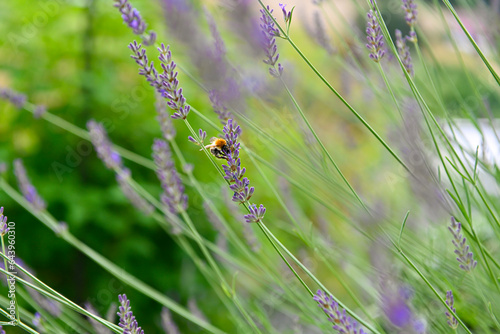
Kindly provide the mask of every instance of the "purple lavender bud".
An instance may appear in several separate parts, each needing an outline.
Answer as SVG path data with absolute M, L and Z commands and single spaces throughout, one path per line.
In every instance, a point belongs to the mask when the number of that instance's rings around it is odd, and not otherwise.
M 119 310 L 117 313 L 119 317 L 119 326 L 124 329 L 124 334 L 145 334 L 141 327 L 138 327 L 138 323 L 135 318 L 131 310 L 130 303 L 125 294 L 121 295 L 117 295 L 120 303 Z
M 288 24 L 291 18 L 292 13 L 290 12 L 292 11 L 286 11 L 286 4 L 284 4 L 280 3 L 279 5 L 282 10 L 285 23 L 287 23 Z
M 38 119 L 42 117 L 42 116 L 46 111 L 46 107 L 42 105 L 37 105 L 34 110 L 33 113 L 34 118 Z
M 35 312 L 32 322 L 36 330 L 41 333 L 45 333 L 45 330 L 43 325 L 42 322 L 41 314 L 39 312 Z
M 3 213 L 4 209 L 2 206 L 0 209 L 0 236 L 4 236 L 8 231 L 9 229 L 7 223 L 7 216 L 4 216 Z
M 92 119 L 87 122 L 87 128 L 89 131 L 91 141 L 96 151 L 98 156 L 104 163 L 107 168 L 112 169 L 123 169 L 123 164 L 120 155 L 112 148 L 112 144 L 107 135 L 107 133 L 103 125 Z
M 448 320 L 447 321 L 448 325 L 453 329 L 456 329 L 458 326 L 458 322 L 454 315 L 450 314 L 448 310 L 445 313 L 445 314 Z M 453 294 L 451 290 L 448 290 L 446 294 L 446 304 L 452 309 L 453 313 L 456 313 L 456 309 L 454 307 L 454 299 Z
M 0 98 L 8 101 L 18 108 L 20 109 L 23 108 L 27 100 L 26 95 L 17 92 L 7 88 L 0 88 Z
M 317 41 L 319 45 L 323 47 L 328 53 L 330 55 L 334 54 L 336 50 L 335 50 L 330 41 L 330 39 L 324 26 L 324 24 L 319 11 L 315 11 L 313 15 L 314 27 L 314 31 L 313 29 L 312 35 Z
M 278 63 L 278 69 L 276 69 L 276 64 L 279 58 L 279 53 L 277 52 L 277 48 L 276 41 L 275 37 L 280 35 L 279 30 L 275 26 L 274 22 L 264 9 L 261 9 L 261 22 L 260 26 L 262 30 L 262 47 L 266 54 L 266 59 L 264 59 L 264 63 L 270 66 L 269 71 L 272 76 L 277 77 L 281 76 L 283 71 L 283 67 Z M 272 16 L 273 10 L 267 5 L 267 9 Z
M 414 73 L 412 61 L 409 48 L 406 44 L 406 38 L 403 38 L 400 30 L 396 29 L 395 33 L 396 37 L 396 44 L 398 52 L 404 67 L 408 74 L 413 77 Z
M 339 333 L 348 334 L 367 334 L 363 329 L 364 328 L 360 328 L 357 322 L 349 316 L 347 314 L 345 310 L 339 307 L 339 305 L 333 298 L 333 296 L 329 296 L 325 294 L 322 290 L 318 290 L 316 294 L 313 298 L 323 310 L 327 315 L 329 320 L 334 324 L 333 329 L 337 330 Z
M 366 46 L 370 51 L 369 57 L 375 62 L 379 62 L 383 57 L 385 55 L 383 37 L 380 26 L 379 26 L 376 15 L 371 9 L 367 14 L 368 21 L 366 30 L 368 43 L 367 42 Z
M 180 332 L 178 328 L 172 319 L 171 312 L 165 307 L 162 308 L 161 317 L 162 327 L 166 334 L 180 334 Z
M 451 223 L 448 229 L 452 234 L 454 238 L 452 241 L 455 247 L 455 251 L 454 251 L 457 256 L 457 260 L 460 264 L 461 269 L 467 272 L 472 271 L 476 267 L 477 263 L 473 258 L 473 253 L 469 251 L 469 247 L 466 243 L 466 238 L 462 236 L 461 229 L 461 223 L 457 222 L 454 217 L 451 217 Z
M 218 29 L 215 21 L 213 17 L 206 8 L 204 10 L 212 37 L 214 41 L 215 56 L 218 60 L 222 59 L 225 55 L 226 53 L 226 49 L 225 44 L 222 38 Z
M 135 207 L 146 215 L 150 215 L 154 211 L 154 207 L 147 201 L 135 191 L 127 181 L 131 177 L 131 173 L 128 168 L 124 168 L 116 173 L 116 179 L 123 193 L 134 207 Z
M 167 104 L 165 100 L 157 91 L 156 96 L 155 107 L 158 114 L 157 119 L 160 125 L 161 130 L 164 138 L 169 141 L 175 138 L 176 132 L 175 128 L 169 115 L 166 110 Z
M 6 334 L 6 333 L 2 326 L 0 324 L 0 334 Z
M 415 25 L 417 16 L 417 6 L 414 2 L 413 0 L 402 0 L 403 4 L 402 7 L 405 11 L 405 19 L 408 25 L 412 27 Z
M 135 41 L 129 44 L 129 48 L 133 53 L 132 57 L 140 67 L 139 74 L 145 76 L 147 81 L 156 89 L 156 91 L 162 94 L 162 82 L 157 71 L 154 66 L 152 62 L 150 63 L 146 54 L 146 50 L 141 47 L 143 46 Z
M 162 43 L 158 49 L 160 53 L 159 58 L 162 64 L 163 73 L 159 75 L 162 85 L 159 91 L 162 95 L 162 96 L 168 100 L 167 105 L 174 110 L 174 114 L 171 117 L 175 119 L 186 119 L 187 116 L 190 110 L 190 106 L 186 104 L 186 100 L 182 93 L 182 88 L 178 88 L 180 82 L 177 80 L 178 72 L 174 70 L 177 66 L 176 63 L 172 60 L 172 56 L 168 45 L 167 47 Z
M 417 43 L 418 39 L 417 38 L 416 32 L 414 31 L 410 31 L 408 35 L 407 37 L 406 35 L 406 39 L 411 42 L 413 43 Z
M 128 0 L 114 0 L 114 7 L 118 8 L 121 14 L 124 21 L 133 31 L 137 35 L 143 37 L 143 44 L 148 45 L 153 45 L 156 39 L 156 33 L 152 32 L 144 36 L 147 25 L 141 16 L 137 9 L 132 7 Z
M 203 142 L 206 138 L 207 134 L 205 130 L 204 132 L 202 129 L 199 129 L 199 137 L 201 142 Z
M 195 144 L 199 144 L 197 140 L 191 136 L 188 136 L 188 140 Z
M 247 223 L 256 223 L 261 222 L 263 218 L 266 211 L 266 209 L 261 203 L 259 208 L 254 204 L 253 204 L 249 206 L 250 213 L 244 216 L 245 219 Z
M 227 109 L 221 101 L 220 97 L 220 93 L 214 90 L 209 91 L 209 97 L 213 108 L 215 113 L 219 116 L 218 117 L 222 124 L 226 124 L 227 122 L 232 116 L 231 112 Z
M 174 164 L 169 146 L 167 142 L 157 139 L 155 139 L 152 149 L 153 149 L 153 158 L 155 162 L 157 176 L 161 183 L 164 192 L 161 197 L 162 202 L 168 207 L 170 212 L 174 214 L 187 209 L 187 203 L 188 199 L 184 192 L 184 188 Z
M 46 203 L 38 194 L 35 187 L 31 183 L 27 175 L 27 173 L 21 159 L 16 159 L 14 162 L 14 172 L 17 179 L 19 188 L 27 201 L 32 204 L 33 208 L 37 210 L 42 210 L 46 209 Z

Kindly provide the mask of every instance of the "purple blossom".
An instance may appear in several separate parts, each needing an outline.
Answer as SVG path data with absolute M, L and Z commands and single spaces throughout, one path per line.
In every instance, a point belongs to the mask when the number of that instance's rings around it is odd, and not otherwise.
M 118 170 L 123 169 L 123 164 L 120 155 L 112 148 L 112 144 L 108 137 L 105 129 L 103 125 L 99 123 L 92 119 L 87 122 L 87 128 L 89 131 L 91 141 L 96 151 L 98 156 L 104 163 L 106 167 L 110 169 L 114 169 Z
M 134 54 L 130 56 L 132 57 L 140 67 L 139 74 L 145 76 L 150 85 L 154 87 L 156 91 L 162 94 L 162 82 L 157 71 L 154 66 L 152 62 L 150 63 L 146 54 L 146 50 L 141 47 L 143 46 L 135 41 L 129 44 L 129 48 Z
M 42 210 L 46 209 L 46 203 L 38 194 L 35 187 L 31 183 L 27 175 L 27 173 L 21 159 L 16 159 L 14 162 L 14 172 L 17 179 L 19 188 L 27 201 L 32 204 L 33 207 L 37 210 Z
M 262 204 L 258 207 L 254 204 L 253 204 L 249 206 L 250 213 L 244 216 L 245 219 L 247 223 L 256 223 L 261 222 L 263 218 L 266 211 L 266 209 Z
M 121 295 L 117 295 L 120 303 L 119 310 L 117 313 L 119 317 L 119 325 L 123 330 L 123 334 L 145 334 L 141 327 L 139 327 L 134 315 L 132 311 L 131 312 L 130 302 L 127 298 L 125 294 Z
M 366 30 L 368 43 L 367 42 L 366 47 L 371 51 L 369 56 L 374 62 L 378 62 L 382 59 L 385 54 L 383 37 L 375 12 L 371 9 L 367 14 L 368 21 Z
M 262 31 L 262 47 L 266 54 L 266 59 L 264 59 L 264 63 L 270 66 L 269 71 L 271 75 L 275 77 L 281 77 L 283 70 L 282 64 L 278 63 L 278 67 L 276 70 L 276 64 L 279 58 L 279 54 L 277 51 L 276 38 L 274 38 L 280 34 L 278 29 L 276 28 L 273 20 L 264 9 L 261 9 L 261 22 L 260 26 Z M 267 9 L 271 15 L 273 11 L 268 5 Z
M 321 17 L 321 15 L 319 11 L 315 11 L 313 15 L 314 27 L 314 29 L 312 33 L 313 37 L 317 40 L 318 44 L 324 48 L 328 53 L 330 55 L 331 55 L 336 52 L 334 48 L 331 44 L 330 39 L 324 26 L 324 23 Z
M 26 103 L 27 100 L 26 95 L 17 92 L 8 88 L 0 88 L 0 98 L 8 101 L 13 104 L 18 108 L 23 108 Z
M 162 327 L 163 329 L 166 334 L 180 334 L 180 332 L 178 328 L 174 322 L 172 318 L 170 310 L 163 306 L 161 314 L 161 319 Z
M 234 191 L 232 200 L 236 202 L 243 203 L 249 200 L 254 191 L 254 187 L 249 187 L 250 183 L 248 179 L 243 177 L 247 169 L 241 166 L 241 161 L 239 157 L 240 143 L 238 143 L 238 137 L 241 133 L 241 128 L 234 120 L 229 119 L 223 130 L 227 145 L 230 149 L 226 153 L 227 165 L 222 166 L 225 173 L 224 178 L 230 182 L 230 189 Z
M 205 9 L 205 13 L 211 34 L 214 41 L 214 54 L 216 58 L 220 60 L 221 59 L 225 57 L 226 51 L 225 43 L 224 42 L 217 27 L 216 23 L 213 17 L 208 10 Z
M 33 114 L 34 118 L 38 119 L 42 117 L 46 112 L 46 107 L 43 105 L 36 105 L 34 109 Z
M 133 30 L 134 34 L 142 37 L 144 45 L 151 45 L 155 43 L 156 37 L 156 33 L 152 31 L 147 35 L 144 35 L 147 25 L 141 16 L 137 9 L 132 7 L 128 0 L 114 0 L 114 7 L 118 8 L 120 12 L 125 23 Z
M 458 326 L 458 322 L 454 315 L 450 314 L 451 313 L 447 310 L 445 314 L 448 320 L 447 321 L 448 325 L 453 329 L 456 329 Z M 452 309 L 453 313 L 456 313 L 456 309 L 454 307 L 454 299 L 453 294 L 451 290 L 448 290 L 446 294 L 446 304 Z
M 410 53 L 409 47 L 406 45 L 406 41 L 407 37 L 403 38 L 400 30 L 396 29 L 395 33 L 396 37 L 396 44 L 399 56 L 400 56 L 401 60 L 406 71 L 409 75 L 413 77 L 414 75 L 412 60 Z
M 279 5 L 282 10 L 283 14 L 283 16 L 285 23 L 289 24 L 289 22 L 291 19 L 293 8 L 292 11 L 287 11 L 286 8 L 286 4 L 284 4 L 280 3 Z
M 333 296 L 329 296 L 321 290 L 318 290 L 316 294 L 313 298 L 323 310 L 327 315 L 329 320 L 334 324 L 333 329 L 337 330 L 339 333 L 348 334 L 367 334 L 358 324 L 355 320 L 348 316 L 345 310 L 339 307 L 339 305 L 333 298 Z
M 45 333 L 46 332 L 44 327 L 42 323 L 43 321 L 40 313 L 39 312 L 35 312 L 32 322 L 37 331 L 41 333 Z
M 472 271 L 476 267 L 477 263 L 473 258 L 473 253 L 469 251 L 469 247 L 466 243 L 466 238 L 462 235 L 461 230 L 462 230 L 461 223 L 457 222 L 454 217 L 451 217 L 451 222 L 448 228 L 452 234 L 454 238 L 452 241 L 455 247 L 455 251 L 454 251 L 457 256 L 457 260 L 460 264 L 461 269 L 467 272 Z
M 7 216 L 4 216 L 3 214 L 4 208 L 2 207 L 0 207 L 0 236 L 4 236 L 8 231 L 9 229 L 7 223 Z
M 209 97 L 213 108 L 215 113 L 219 116 L 218 117 L 222 124 L 226 124 L 228 120 L 232 117 L 232 114 L 222 102 L 222 100 L 220 96 L 220 92 L 219 92 L 215 90 L 211 90 L 209 93 Z
M 172 155 L 168 143 L 159 139 L 155 139 L 152 149 L 153 149 L 153 158 L 155 162 L 157 176 L 161 183 L 164 192 L 161 197 L 162 202 L 166 205 L 171 213 L 174 214 L 187 209 L 187 205 L 188 198 L 186 194 L 184 194 L 184 187 L 181 181 L 172 158 Z
M 154 211 L 154 207 L 136 192 L 129 183 L 128 181 L 131 177 L 131 173 L 128 168 L 124 168 L 116 173 L 116 179 L 123 193 L 131 203 L 135 207 L 146 215 L 150 215 Z
M 162 81 L 163 86 L 161 90 L 162 96 L 168 99 L 167 105 L 174 110 L 174 114 L 171 117 L 175 119 L 185 119 L 190 111 L 190 106 L 186 104 L 186 100 L 182 93 L 182 88 L 178 88 L 179 82 L 177 78 L 178 72 L 175 70 L 177 65 L 172 59 L 172 55 L 168 45 L 166 48 L 163 42 L 158 49 L 160 53 L 159 60 L 160 58 L 163 73 L 158 76 Z
M 414 2 L 414 0 L 402 0 L 403 3 L 402 8 L 404 9 L 405 13 L 405 19 L 407 23 L 411 28 L 415 25 L 417 17 L 417 6 Z

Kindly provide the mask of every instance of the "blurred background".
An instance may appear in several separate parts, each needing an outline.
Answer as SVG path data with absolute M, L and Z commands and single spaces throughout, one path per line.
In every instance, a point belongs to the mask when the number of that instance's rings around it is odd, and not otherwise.
M 307 249 L 265 181 L 265 176 L 277 187 L 306 233 L 312 228 L 321 231 L 338 261 L 334 264 L 341 272 L 371 280 L 366 264 L 377 265 L 367 255 L 373 248 L 351 224 L 374 236 L 380 221 L 394 221 L 397 227 L 409 209 L 412 213 L 407 228 L 419 234 L 427 224 L 447 224 L 450 205 L 437 181 L 436 155 L 429 150 L 430 140 L 420 135 L 421 120 L 417 106 L 404 99 L 409 90 L 395 61 L 389 51 L 383 65 L 403 106 L 406 122 L 402 122 L 365 47 L 367 3 L 360 1 L 306 1 L 287 2 L 287 9 L 296 6 L 290 33 L 295 43 L 330 82 L 420 177 L 413 179 L 319 80 L 287 42 L 277 38 L 280 60 L 285 69 L 283 78 L 348 180 L 377 215 L 371 217 L 362 212 L 339 179 L 337 192 L 311 181 L 307 172 L 253 128 L 240 121 L 245 144 L 276 169 L 263 168 L 263 176 L 253 167 L 244 149 L 241 156 L 256 192 L 255 201 L 266 205 L 271 228 L 303 259 L 309 258 Z M 46 106 L 49 112 L 83 129 L 90 118 L 104 123 L 112 142 L 150 159 L 153 139 L 162 136 L 156 118 L 154 90 L 147 84 L 130 55 L 128 44 L 137 39 L 123 22 L 112 0 L 0 1 L 0 85 L 25 94 L 30 103 Z M 0 100 L 0 161 L 8 163 L 7 179 L 13 186 L 12 160 L 22 158 L 30 178 L 56 219 L 66 222 L 71 233 L 110 260 L 185 306 L 193 298 L 211 322 L 224 328 L 226 319 L 208 286 L 191 261 L 153 221 L 130 205 L 119 189 L 113 174 L 97 157 L 90 143 L 59 127 Z M 224 87 L 239 89 L 231 105 L 244 117 L 297 154 L 314 171 L 325 172 L 324 157 L 278 79 L 271 77 L 251 30 L 260 15 L 257 1 L 232 0 L 208 1 L 135 1 L 131 4 L 138 9 L 159 43 L 169 44 L 181 71 L 178 77 L 189 104 L 219 125 L 205 89 L 219 76 L 208 68 L 200 49 L 214 43 L 210 30 L 213 19 L 224 41 L 228 60 L 234 69 L 224 75 L 235 80 Z M 41 280 L 80 305 L 89 300 L 102 315 L 122 292 L 131 298 L 134 312 L 146 333 L 159 332 L 161 306 L 122 283 L 59 238 L 2 191 L 0 201 L 10 221 L 16 222 L 16 253 Z M 454 118 L 499 116 L 498 87 L 448 11 L 437 12 L 438 1 L 422 1 L 418 3 L 418 37 L 429 71 L 442 80 L 436 83 L 442 100 L 438 101 L 426 80 L 423 66 L 415 61 L 416 82 L 432 110 L 439 116 L 442 103 Z M 190 134 L 180 121 L 175 123 L 178 144 L 208 194 L 242 237 L 255 233 L 252 248 L 267 242 L 255 227 L 242 224 L 243 209 L 228 205 L 224 183 L 206 157 L 186 137 Z M 452 2 L 486 56 L 498 57 L 499 1 L 463 1 Z M 202 198 L 188 185 L 189 213 L 199 230 L 208 240 L 215 240 L 217 234 L 204 211 Z M 380 2 L 379 6 L 393 38 L 395 28 L 409 33 L 399 1 Z M 157 197 L 162 190 L 154 172 L 126 160 L 135 180 Z M 339 296 L 348 296 L 323 266 L 313 261 L 310 266 L 325 283 L 339 289 Z M 343 214 L 336 215 L 289 182 L 294 180 Z M 221 135 L 193 113 L 188 116 L 194 128 L 205 128 L 209 137 Z M 174 315 L 184 333 L 204 331 Z M 278 1 L 268 1 L 279 23 L 283 23 Z M 156 48 L 152 45 L 147 52 L 156 64 Z M 498 152 L 491 151 L 487 159 L 494 159 Z M 260 252 L 273 252 L 267 245 Z M 456 38 L 456 47 L 448 38 Z

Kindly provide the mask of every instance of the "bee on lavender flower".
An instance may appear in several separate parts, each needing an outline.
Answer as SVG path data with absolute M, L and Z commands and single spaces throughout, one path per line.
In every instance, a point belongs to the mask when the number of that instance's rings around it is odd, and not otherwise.
M 230 153 L 230 148 L 225 139 L 221 138 L 213 137 L 210 140 L 210 144 L 205 146 L 206 149 L 209 149 L 210 153 L 215 157 L 219 159 L 223 159 L 228 160 L 228 156 Z

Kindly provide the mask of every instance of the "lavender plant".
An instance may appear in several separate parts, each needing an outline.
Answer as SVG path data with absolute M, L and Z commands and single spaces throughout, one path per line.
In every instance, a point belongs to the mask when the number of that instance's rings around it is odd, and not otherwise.
M 446 0 L 443 7 L 431 4 L 417 8 L 417 2 L 404 0 L 400 12 L 391 12 L 411 27 L 406 37 L 398 28 L 394 42 L 387 27 L 385 4 L 348 2 L 351 12 L 331 1 L 317 1 L 312 21 L 303 2 L 289 10 L 288 4 L 259 2 L 260 13 L 250 0 L 227 0 L 222 7 L 213 3 L 194 4 L 185 0 L 161 0 L 159 7 L 145 3 L 142 16 L 131 1 L 114 0 L 115 11 L 129 29 L 101 29 L 100 24 L 113 24 L 99 6 L 89 8 L 83 55 L 85 74 L 76 76 L 81 59 L 69 52 L 52 59 L 47 54 L 47 29 L 67 16 L 66 7 L 50 11 L 50 25 L 36 24 L 35 39 L 22 28 L 6 32 L 0 52 L 19 61 L 2 61 L 1 82 L 13 88 L 0 88 L 0 141 L 12 141 L 12 145 L 1 145 L 0 158 L 7 162 L 14 157 L 33 155 L 38 174 L 34 188 L 20 159 L 13 162 L 20 193 L 10 187 L 10 174 L 0 162 L 0 201 L 5 193 L 55 234 L 36 237 L 36 241 L 55 237 L 102 268 L 124 285 L 110 294 L 120 296 L 119 325 L 98 316 L 108 305 L 83 308 L 42 282 L 21 262 L 13 262 L 16 274 L 4 264 L 0 271 L 16 281 L 16 325 L 27 332 L 72 332 L 121 333 L 166 332 L 253 333 L 390 333 L 394 331 L 418 333 L 445 333 L 451 329 L 467 333 L 500 331 L 498 316 L 500 293 L 498 251 L 500 213 L 496 205 L 498 176 L 492 141 L 496 137 L 497 56 L 478 36 L 496 39 L 493 18 L 486 30 L 462 22 L 461 16 L 470 22 L 491 20 L 473 4 L 456 9 Z M 111 201 L 105 188 L 117 185 L 138 213 L 130 216 L 123 203 Z M 84 149 L 88 141 L 115 178 L 98 177 L 110 172 L 87 167 L 91 149 Z M 25 225 L 18 229 L 16 249 L 38 266 L 42 261 L 24 249 Z M 467 322 L 456 313 L 452 290 L 467 303 Z M 310 47 L 311 42 L 300 29 L 315 24 L 313 36 L 328 54 Z M 1 210 L 0 235 L 5 243 L 14 230 Z M 127 43 L 140 72 L 139 80 L 123 56 Z M 159 62 L 154 66 L 149 46 L 158 39 L 170 42 L 157 44 Z M 263 49 L 269 73 L 278 80 L 268 80 L 261 75 Z M 54 131 L 57 127 L 82 139 L 76 143 Z M 39 18 L 43 11 L 27 8 L 22 13 L 27 18 Z M 136 289 L 134 314 L 124 293 Z M 104 122 L 88 121 L 86 130 L 73 125 L 97 115 Z M 46 170 L 66 172 L 58 185 Z M 449 231 L 459 266 L 449 255 Z M 207 141 L 207 134 L 221 137 L 217 147 Z M 82 241 L 101 246 L 108 259 Z M 283 57 L 293 70 L 283 77 Z M 15 15 L 5 18 L 5 27 L 13 27 Z M 113 144 L 102 124 L 111 124 Z M 3 103 L 14 105 L 19 111 L 2 110 Z M 92 240 L 83 233 L 92 221 Z M 47 62 L 47 66 L 22 66 L 37 61 Z M 448 230 L 441 221 L 453 214 Z M 69 50 L 58 39 L 58 53 Z M 64 73 L 66 86 L 54 81 Z M 383 56 L 400 55 L 381 64 Z M 26 93 L 15 92 L 14 87 L 27 87 Z M 415 101 L 410 112 L 403 101 Z M 129 246 L 115 250 L 117 240 Z M 149 15 L 161 7 L 162 17 Z M 458 28 L 446 21 L 451 17 L 458 22 Z M 26 121 L 23 110 L 36 116 Z M 393 289 L 388 277 L 402 287 Z M 444 299 L 443 282 L 450 286 Z M 5 246 L 0 254 L 8 261 Z M 361 55 L 365 45 L 370 57 Z M 107 81 L 100 81 L 105 68 Z M 366 42 L 363 32 L 366 12 Z M 401 67 L 408 75 L 397 75 Z M 48 278 L 62 281 L 53 273 Z M 125 226 L 133 226 L 129 235 Z

